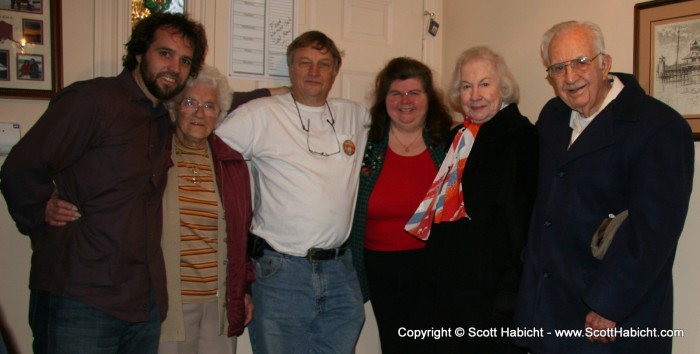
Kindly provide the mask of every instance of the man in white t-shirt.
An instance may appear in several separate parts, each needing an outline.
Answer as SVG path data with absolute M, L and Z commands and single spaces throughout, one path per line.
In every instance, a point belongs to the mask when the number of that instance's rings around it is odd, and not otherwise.
M 309 31 L 296 38 L 286 50 L 291 84 L 291 93 L 255 100 L 235 110 L 215 132 L 228 144 L 251 161 L 255 186 L 255 208 L 250 239 L 256 280 L 252 289 L 255 312 L 249 328 L 253 349 L 257 353 L 309 352 L 328 353 L 352 353 L 364 321 L 363 301 L 349 250 L 344 246 L 350 231 L 361 163 L 366 141 L 366 127 L 369 120 L 369 112 L 359 104 L 341 99 L 327 99 L 341 65 L 341 56 L 333 41 L 320 31 Z

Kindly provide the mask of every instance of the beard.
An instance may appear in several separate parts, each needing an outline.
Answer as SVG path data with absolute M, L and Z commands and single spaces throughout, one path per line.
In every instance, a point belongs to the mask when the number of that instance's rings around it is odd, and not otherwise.
M 154 73 L 149 70 L 149 64 L 145 54 L 139 66 L 139 70 L 145 86 L 153 96 L 161 101 L 166 101 L 172 98 L 183 90 L 186 82 L 181 82 L 178 74 L 173 72 L 169 72 Z M 167 75 L 175 80 L 175 86 L 171 86 L 161 87 L 158 83 L 158 78 Z

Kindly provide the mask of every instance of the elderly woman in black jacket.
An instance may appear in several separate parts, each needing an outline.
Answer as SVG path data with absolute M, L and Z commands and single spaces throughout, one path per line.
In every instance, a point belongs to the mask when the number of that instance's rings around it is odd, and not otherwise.
M 437 353 L 525 353 L 522 349 L 514 347 L 507 337 L 501 336 L 500 328 L 509 326 L 512 320 L 522 265 L 520 256 L 527 239 L 528 223 L 535 194 L 537 165 L 537 133 L 532 123 L 520 113 L 517 106 L 519 89 L 502 57 L 486 47 L 474 47 L 463 52 L 457 60 L 449 92 L 450 102 L 464 114 L 464 124 L 459 129 L 431 189 L 406 229 L 427 241 L 425 266 L 429 273 L 429 281 L 432 294 L 427 300 L 432 304 L 434 316 L 432 326 L 446 328 L 498 329 L 495 338 L 488 337 L 493 331 L 475 332 L 459 337 L 453 335 L 435 341 Z

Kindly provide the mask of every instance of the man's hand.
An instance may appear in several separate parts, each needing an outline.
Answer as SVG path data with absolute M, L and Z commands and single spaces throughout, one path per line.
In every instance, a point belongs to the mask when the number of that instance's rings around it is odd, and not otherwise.
M 59 199 L 56 194 L 53 194 L 51 198 L 47 201 L 45 209 L 45 221 L 51 226 L 57 227 L 64 226 L 69 222 L 74 221 L 81 217 L 76 206 L 66 201 Z
M 254 310 L 254 306 L 252 302 L 252 299 L 250 294 L 245 294 L 244 302 L 245 306 L 245 320 L 244 325 L 246 326 L 251 322 L 253 315 Z
M 616 327 L 616 322 L 607 319 L 601 316 L 594 311 L 590 311 L 586 316 L 585 321 L 585 328 L 591 328 L 594 330 L 605 330 Z M 604 343 L 603 344 L 616 341 L 614 335 L 608 336 L 604 336 L 600 335 L 598 336 L 593 336 L 587 337 L 589 341 L 593 342 Z

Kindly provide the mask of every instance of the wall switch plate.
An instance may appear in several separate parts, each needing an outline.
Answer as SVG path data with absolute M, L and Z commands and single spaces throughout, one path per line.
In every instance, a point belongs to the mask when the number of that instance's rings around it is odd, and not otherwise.
M 17 123 L 0 123 L 0 155 L 7 155 L 10 151 L 13 146 L 19 141 L 21 135 L 20 132 L 20 125 Z

